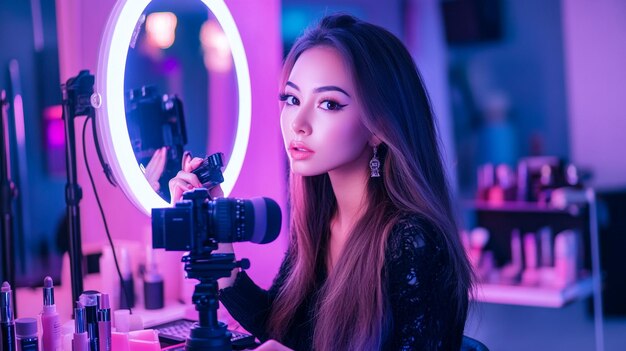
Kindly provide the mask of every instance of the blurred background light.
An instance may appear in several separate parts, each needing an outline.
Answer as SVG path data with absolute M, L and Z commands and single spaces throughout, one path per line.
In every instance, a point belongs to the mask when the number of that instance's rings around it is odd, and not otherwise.
M 232 55 L 230 46 L 226 35 L 217 21 L 213 19 L 209 19 L 202 25 L 200 33 L 200 39 L 203 51 L 204 64 L 209 71 L 220 72 L 227 72 L 231 70 L 232 64 Z
M 175 40 L 175 33 L 177 22 L 177 18 L 175 14 L 170 12 L 156 12 L 148 15 L 146 22 L 146 30 L 148 37 L 148 42 L 162 49 L 166 49 L 172 46 Z

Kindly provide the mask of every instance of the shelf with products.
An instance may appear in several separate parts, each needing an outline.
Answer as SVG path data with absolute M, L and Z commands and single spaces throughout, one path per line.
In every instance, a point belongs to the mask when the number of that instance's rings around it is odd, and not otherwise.
M 535 202 L 492 202 L 472 200 L 463 202 L 464 208 L 473 220 L 472 230 L 463 231 L 463 241 L 480 280 L 475 293 L 476 300 L 481 302 L 539 307 L 558 308 L 578 300 L 593 296 L 596 339 L 596 350 L 603 350 L 603 323 L 600 266 L 595 198 L 594 189 L 584 189 L 584 201 L 559 207 Z M 572 264 L 566 265 L 563 260 L 564 237 L 572 238 L 574 249 L 568 249 Z
M 464 202 L 464 208 L 477 211 L 509 213 L 536 214 L 561 214 L 566 216 L 575 218 L 582 215 L 586 204 L 571 204 L 563 208 L 537 202 L 515 201 L 510 201 L 498 203 L 493 203 L 481 200 L 468 200 Z
M 579 278 L 576 282 L 561 288 L 546 286 L 531 286 L 483 283 L 480 284 L 476 292 L 476 300 L 481 302 L 501 304 L 517 305 L 537 307 L 558 308 L 562 307 L 571 302 L 589 297 L 593 292 L 593 279 L 589 276 Z
M 549 230 L 549 248 L 554 247 L 555 234 L 570 230 L 575 230 L 576 239 L 579 243 L 576 248 L 578 260 L 575 280 L 571 279 L 562 284 L 553 284 L 550 274 L 539 282 L 528 284 L 521 282 L 521 271 L 525 266 L 525 262 L 520 262 L 520 274 L 516 281 L 499 282 L 497 278 L 486 279 L 482 282 L 476 298 L 484 302 L 547 307 L 561 307 L 569 302 L 590 296 L 592 292 L 592 280 L 589 273 L 592 267 L 590 250 L 589 215 L 588 206 L 584 204 L 572 205 L 562 209 L 540 204 L 527 202 L 513 202 L 494 204 L 478 201 L 466 202 L 466 207 L 474 213 L 476 226 L 487 228 L 489 232 L 489 238 L 482 250 L 493 255 L 494 267 L 501 267 L 513 260 L 511 241 L 514 232 L 518 231 L 519 250 L 526 252 L 522 247 L 523 237 L 530 233 L 538 239 L 541 230 Z M 542 266 L 554 264 L 538 264 L 537 271 L 546 270 Z M 525 254 L 518 254 L 518 260 L 526 260 Z M 540 240 L 536 239 L 536 247 L 540 246 Z M 542 250 L 537 248 L 540 256 Z M 555 258 L 549 258 L 553 263 Z

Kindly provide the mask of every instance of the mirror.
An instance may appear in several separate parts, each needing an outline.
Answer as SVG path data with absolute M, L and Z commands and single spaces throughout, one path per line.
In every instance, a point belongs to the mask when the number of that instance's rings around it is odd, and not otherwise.
M 226 196 L 230 192 L 239 173 L 247 144 L 250 125 L 250 86 L 248 68 L 243 45 L 232 16 L 223 1 L 179 0 L 175 2 L 164 0 L 146 1 L 129 0 L 118 2 L 109 20 L 101 45 L 96 86 L 96 91 L 102 95 L 102 106 L 99 110 L 98 129 L 103 149 L 117 182 L 134 204 L 148 215 L 153 207 L 167 207 L 170 200 L 168 182 L 180 169 L 183 152 L 188 150 L 193 156 L 202 157 L 215 152 L 223 152 L 225 165 L 223 189 Z
M 170 202 L 168 182 L 180 170 L 183 150 L 199 157 L 218 151 L 224 152 L 224 161 L 229 160 L 233 144 L 238 102 L 236 79 L 232 55 L 222 27 L 213 14 L 199 0 L 176 1 L 159 0 L 149 3 L 140 18 L 141 25 L 135 33 L 128 50 L 124 83 L 126 120 L 133 151 L 139 165 L 153 189 L 166 201 Z M 217 142 L 212 139 L 224 136 Z M 219 127 L 219 133 L 211 132 Z

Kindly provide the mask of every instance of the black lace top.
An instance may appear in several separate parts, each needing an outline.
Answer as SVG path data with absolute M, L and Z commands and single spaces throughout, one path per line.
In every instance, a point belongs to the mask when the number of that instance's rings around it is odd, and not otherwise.
M 413 216 L 402 219 L 394 226 L 387 246 L 385 262 L 385 280 L 392 321 L 392 326 L 385 344 L 384 350 L 459 350 L 465 322 L 468 300 L 458 301 L 452 300 L 452 290 L 455 284 L 442 279 L 442 274 L 448 263 L 448 254 L 440 236 L 425 221 Z M 288 266 L 284 261 L 275 280 L 269 291 L 262 290 L 243 272 L 239 272 L 233 286 L 220 291 L 220 300 L 236 320 L 247 330 L 263 341 L 269 338 L 266 323 L 274 299 L 288 272 Z M 308 296 L 296 312 L 293 323 L 281 343 L 295 350 L 311 350 L 315 311 L 315 291 Z M 458 318 L 456 311 L 459 304 L 464 312 Z M 317 279 L 325 280 L 324 274 L 319 274 Z

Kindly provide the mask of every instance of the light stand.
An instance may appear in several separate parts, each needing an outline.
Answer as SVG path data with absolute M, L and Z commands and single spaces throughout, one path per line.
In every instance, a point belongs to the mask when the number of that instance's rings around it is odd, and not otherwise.
M 83 261 L 82 252 L 79 203 L 82 198 L 82 190 L 77 181 L 75 131 L 75 117 L 82 116 L 89 116 L 94 117 L 95 111 L 91 103 L 91 98 L 93 94 L 94 78 L 87 70 L 83 70 L 75 77 L 68 79 L 66 83 L 61 85 L 63 101 L 63 118 L 65 127 L 67 184 L 65 189 L 66 211 L 69 227 L 69 247 L 72 299 L 72 307 L 78 299 L 83 290 L 83 271 L 82 267 Z
M 11 180 L 11 166 L 8 112 L 8 103 L 6 97 L 6 92 L 3 90 L 0 97 L 0 197 L 0 203 L 2 239 L 1 243 L 3 248 L 2 254 L 3 258 L 2 263 L 2 276 L 15 290 L 15 273 L 14 250 L 13 242 L 14 238 L 13 215 L 13 202 L 17 195 L 17 190 L 14 183 Z M 13 294 L 13 313 L 17 316 L 16 294 Z

